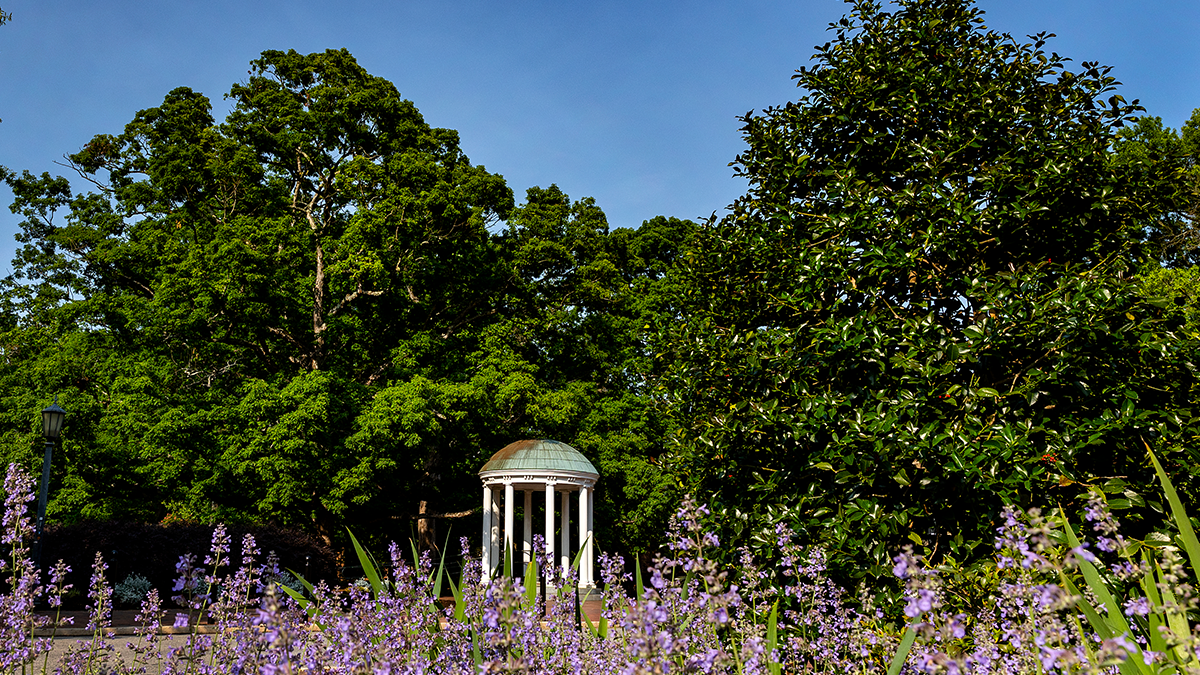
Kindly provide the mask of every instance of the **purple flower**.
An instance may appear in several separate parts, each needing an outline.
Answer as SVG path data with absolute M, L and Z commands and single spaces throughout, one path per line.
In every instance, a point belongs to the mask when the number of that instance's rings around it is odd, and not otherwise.
M 905 615 L 911 618 L 915 618 L 926 612 L 930 611 L 933 607 L 935 596 L 933 592 L 927 589 L 922 588 L 917 590 L 916 596 L 909 597 L 904 610 Z
M 1146 616 L 1150 614 L 1151 608 L 1149 601 L 1146 597 L 1142 596 L 1127 600 L 1124 604 L 1124 614 L 1129 617 L 1138 616 Z
M 2 525 L 3 531 L 0 541 L 6 544 L 14 545 L 14 548 L 24 548 L 24 539 L 33 531 L 27 505 L 34 500 L 33 485 L 33 477 L 25 472 L 15 463 L 9 463 L 4 483 L 4 512 Z
M 1090 563 L 1094 563 L 1098 560 L 1091 552 L 1086 550 L 1086 544 L 1072 548 L 1071 553 L 1075 556 L 1084 560 Z

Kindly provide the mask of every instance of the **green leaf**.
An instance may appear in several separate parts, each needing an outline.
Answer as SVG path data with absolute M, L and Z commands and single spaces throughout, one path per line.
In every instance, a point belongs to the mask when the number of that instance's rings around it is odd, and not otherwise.
M 471 651 L 476 670 L 482 670 L 483 662 L 480 644 L 479 629 L 473 625 L 469 630 L 471 638 Z
M 538 590 L 538 582 L 539 576 L 537 564 L 535 560 L 531 560 L 527 565 L 524 577 L 524 588 L 525 608 L 528 609 L 533 607 L 536 601 Z
M 461 587 L 461 576 L 460 579 L 460 584 L 456 585 L 452 578 L 448 578 L 451 588 L 455 603 L 454 612 L 454 616 L 455 620 L 460 622 L 464 620 L 466 607 L 465 598 L 465 594 Z
M 442 607 L 440 602 L 444 572 L 445 554 L 448 545 L 450 534 L 448 530 L 443 547 L 439 553 L 439 563 L 433 580 L 432 589 L 432 593 L 434 602 L 435 614 L 440 615 Z
M 366 552 L 361 546 L 351 531 L 348 528 L 347 531 L 365 575 L 369 581 L 375 598 L 380 598 L 384 597 L 384 588 L 376 567 Z
M 781 675 L 782 664 L 773 660 L 771 658 L 778 646 L 778 608 L 779 604 L 777 600 L 773 605 L 769 616 L 767 622 L 766 643 L 765 647 L 766 661 L 770 675 Z
M 911 626 L 906 626 L 900 642 L 887 671 L 887 675 L 899 675 L 900 672 L 915 640 L 916 634 Z
M 1166 624 L 1180 643 L 1174 650 L 1174 661 L 1192 667 L 1197 667 L 1200 663 L 1193 651 L 1189 650 L 1187 646 L 1187 640 L 1192 633 L 1188 618 L 1185 613 L 1177 611 L 1167 611 L 1166 616 Z M 1169 606 L 1178 607 L 1178 601 L 1171 589 L 1170 585 L 1164 585 L 1162 589 L 1163 603 Z M 1159 579 L 1163 579 L 1163 572 L 1156 562 L 1156 568 Z
M 1083 595 L 1072 581 L 1066 575 L 1064 571 L 1060 570 L 1059 575 L 1064 587 L 1072 596 L 1077 598 L 1076 605 L 1083 613 L 1094 631 L 1104 640 L 1116 637 L 1113 629 Z
M 285 585 L 277 584 L 277 587 L 295 600 L 300 607 L 304 609 L 307 613 L 311 603 L 311 600 L 302 593 Z M 310 612 L 309 617 L 313 616 Z
M 1185 509 L 1177 494 L 1173 485 L 1150 446 L 1144 443 L 1162 487 L 1171 510 L 1173 519 L 1178 529 L 1190 562 L 1193 579 L 1200 579 L 1200 543 L 1197 538 Z
M 609 623 L 606 615 L 608 610 L 607 595 L 602 595 L 601 616 L 597 628 L 597 637 L 601 640 L 607 639 L 609 631 Z
M 1081 557 L 1076 557 L 1079 568 L 1089 588 L 1106 609 L 1107 613 L 1105 620 L 1110 627 L 1108 631 L 1110 636 L 1126 634 L 1130 628 L 1123 615 L 1122 608 L 1112 595 L 1107 585 L 1100 576 L 1094 565 Z M 1065 514 L 1060 507 L 1060 512 L 1064 526 L 1064 532 L 1071 548 L 1080 548 L 1081 544 L 1073 528 Z

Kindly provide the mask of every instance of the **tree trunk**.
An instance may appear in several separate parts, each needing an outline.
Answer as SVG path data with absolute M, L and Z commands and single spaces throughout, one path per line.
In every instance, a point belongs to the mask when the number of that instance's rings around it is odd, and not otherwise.
M 437 548 L 436 543 L 437 536 L 436 527 L 436 518 L 425 516 L 428 512 L 427 500 L 420 500 L 418 510 L 417 532 L 418 536 L 418 546 L 421 551 L 429 550 L 434 552 Z

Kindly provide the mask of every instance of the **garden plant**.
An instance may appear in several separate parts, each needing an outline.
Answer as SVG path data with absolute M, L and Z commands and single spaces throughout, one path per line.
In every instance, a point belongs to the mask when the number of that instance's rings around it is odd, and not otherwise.
M 579 617 L 574 567 L 564 577 L 543 557 L 528 566 L 524 579 L 503 576 L 485 585 L 465 537 L 461 543 L 466 563 L 456 583 L 426 554 L 408 556 L 394 543 L 381 566 L 354 541 L 368 581 L 342 590 L 302 581 L 303 593 L 276 583 L 283 571 L 261 562 L 252 535 L 241 541 L 240 564 L 233 565 L 231 541 L 222 525 L 214 527 L 211 551 L 202 561 L 190 554 L 181 555 L 172 599 L 178 609 L 165 610 L 156 588 L 142 602 L 137 636 L 127 644 L 132 657 L 116 659 L 111 621 L 112 594 L 102 557 L 97 553 L 89 591 L 89 638 L 77 640 L 55 664 L 48 659 L 53 639 L 34 632 L 60 623 L 34 610 L 40 604 L 55 608 L 66 591 L 61 564 L 44 580 L 28 556 L 33 479 L 11 464 L 5 482 L 3 595 L 0 599 L 0 671 L 7 673 L 366 673 L 800 673 L 1200 673 L 1193 619 L 1200 547 L 1171 481 L 1149 451 L 1177 529 L 1137 541 L 1122 535 L 1101 491 L 1092 492 L 1080 527 L 1065 514 L 1006 510 L 995 541 L 997 593 L 974 615 L 960 611 L 943 591 L 941 575 L 910 548 L 895 555 L 893 573 L 903 581 L 906 594 L 898 607 L 883 606 L 868 588 L 850 594 L 828 579 L 824 551 L 800 546 L 785 526 L 778 526 L 774 561 L 758 561 L 744 549 L 739 566 L 728 567 L 713 561 L 720 542 L 705 526 L 709 510 L 687 498 L 672 520 L 667 543 L 646 572 L 625 570 L 619 556 L 601 555 L 603 612 L 597 623 Z M 448 607 L 439 602 L 444 579 L 454 599 Z M 163 616 L 180 634 L 160 635 Z M 195 630 L 202 618 L 213 630 Z

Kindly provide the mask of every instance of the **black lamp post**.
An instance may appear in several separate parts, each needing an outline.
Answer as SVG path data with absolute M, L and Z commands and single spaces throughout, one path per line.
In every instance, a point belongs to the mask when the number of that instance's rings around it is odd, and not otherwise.
M 45 451 L 42 472 L 33 556 L 35 565 L 39 570 L 43 539 L 43 531 L 48 495 L 48 488 L 53 449 L 56 442 L 59 438 L 66 411 L 57 405 L 57 395 L 53 404 L 42 411 L 43 434 L 45 441 Z

